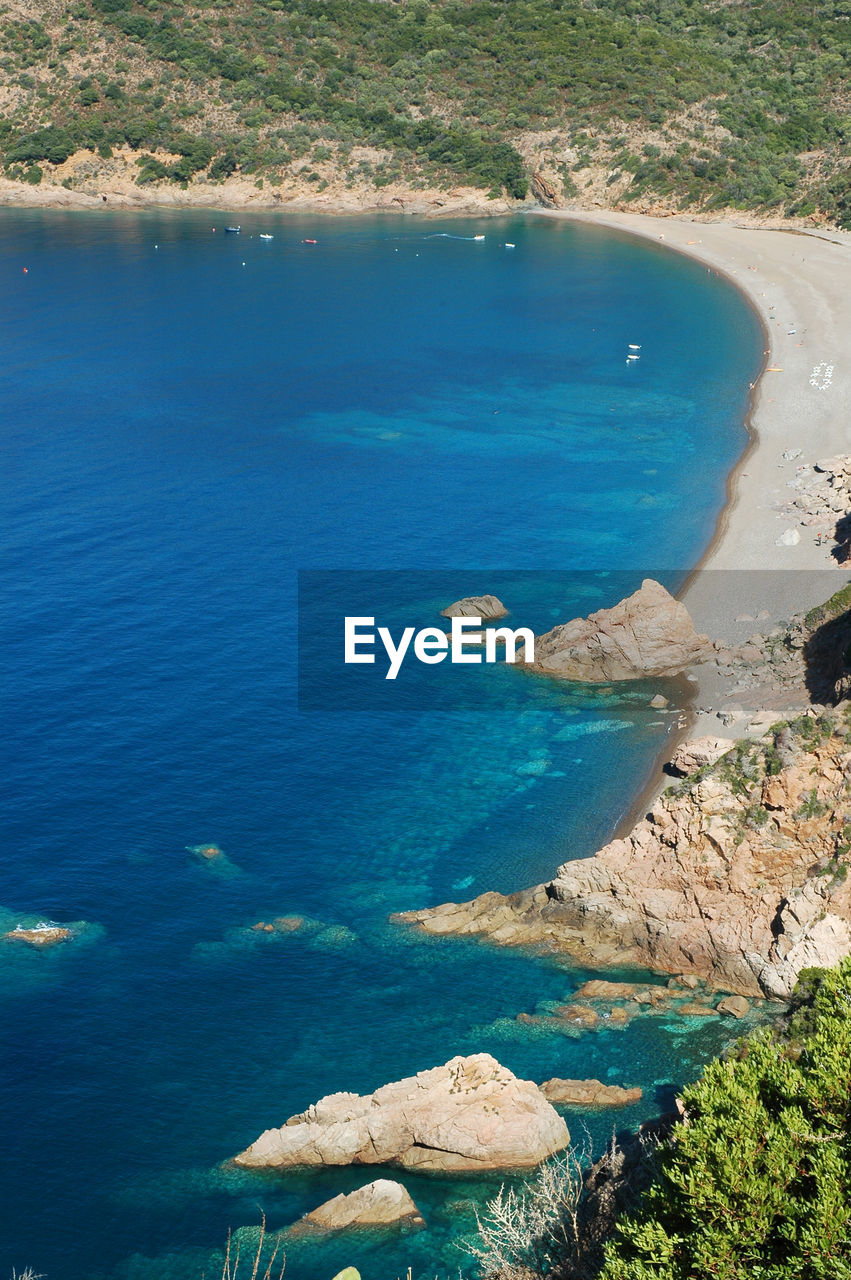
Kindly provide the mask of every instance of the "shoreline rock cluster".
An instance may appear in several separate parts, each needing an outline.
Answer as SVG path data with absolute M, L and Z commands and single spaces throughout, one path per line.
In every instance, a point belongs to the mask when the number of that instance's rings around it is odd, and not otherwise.
M 836 544 L 835 558 L 842 564 L 851 560 L 851 522 L 847 519 L 851 508 L 851 455 L 840 455 L 810 464 L 799 464 L 795 477 L 787 483 L 797 494 L 783 509 L 791 517 L 796 518 L 800 525 L 814 528 Z
M 336 1094 L 321 1099 L 300 1115 L 291 1117 L 280 1130 L 269 1130 L 234 1160 L 242 1167 L 282 1170 L 320 1165 L 392 1164 L 409 1169 L 443 1173 L 528 1171 L 568 1146 L 570 1137 L 566 1124 L 553 1105 L 594 1109 L 625 1107 L 641 1101 L 642 1089 L 605 1084 L 597 1079 L 577 1080 L 553 1078 L 539 1086 L 517 1078 L 488 1054 L 454 1058 L 442 1066 L 380 1088 L 370 1095 Z M 381 1178 L 320 1204 L 287 1230 L 293 1236 L 324 1232 L 385 1229 L 420 1230 L 426 1222 L 408 1190 L 398 1181 Z
M 535 1013 L 520 1012 L 516 1022 L 529 1026 L 546 1027 L 574 1038 L 601 1030 L 623 1029 L 638 1017 L 658 1016 L 746 1018 L 753 1008 L 760 1012 L 761 1000 L 755 1004 L 738 994 L 719 999 L 715 985 L 703 983 L 693 975 L 681 974 L 669 979 L 666 985 L 613 981 L 594 979 L 586 982 L 561 1004 L 544 1003 Z M 612 1099 L 620 1097 L 624 1091 L 617 1085 Z M 578 1101 L 570 1105 L 583 1105 Z

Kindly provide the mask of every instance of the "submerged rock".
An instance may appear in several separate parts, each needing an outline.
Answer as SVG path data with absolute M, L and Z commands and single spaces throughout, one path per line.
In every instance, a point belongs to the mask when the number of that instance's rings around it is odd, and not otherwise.
M 654 580 L 645 578 L 640 589 L 614 606 L 558 626 L 536 638 L 534 669 L 566 679 L 596 683 L 676 675 L 688 666 L 709 656 L 711 648 L 708 638 L 696 632 L 687 609 Z
M 348 1194 L 341 1194 L 324 1203 L 303 1217 L 297 1225 L 296 1230 L 305 1229 L 334 1231 L 352 1228 L 384 1227 L 398 1225 L 419 1229 L 426 1224 L 411 1196 L 400 1183 L 385 1179 L 378 1179 Z
M 695 1002 L 690 1002 L 680 1006 L 678 1012 L 680 1016 L 695 1017 L 713 1017 L 717 1015 L 717 1009 L 707 1004 L 703 1004 Z
M 281 1129 L 269 1129 L 235 1159 L 242 1167 L 277 1168 L 324 1165 L 383 1164 L 438 1172 L 463 1172 L 531 1168 L 567 1145 L 570 1136 L 566 1125 L 532 1082 L 519 1080 L 487 1053 L 455 1058 L 444 1065 L 383 1087 L 366 1096 L 340 1092 L 321 1099 L 304 1113 L 291 1117 Z
M 208 861 L 223 859 L 225 855 L 223 850 L 218 845 L 210 843 L 193 846 L 186 846 L 187 850 L 191 852 L 203 860 Z
M 480 617 L 483 621 L 499 619 L 507 616 L 509 611 L 501 601 L 493 595 L 488 594 L 483 596 L 467 597 L 455 602 L 441 611 L 441 616 L 448 617 Z

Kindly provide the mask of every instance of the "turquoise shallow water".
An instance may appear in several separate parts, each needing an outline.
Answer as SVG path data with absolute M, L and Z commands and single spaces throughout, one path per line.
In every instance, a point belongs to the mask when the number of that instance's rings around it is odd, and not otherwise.
M 414 937 L 387 924 L 389 911 L 531 883 L 604 841 L 642 786 L 671 726 L 640 689 L 582 692 L 499 676 L 505 703 L 482 710 L 297 710 L 296 572 L 307 569 L 431 572 L 428 593 L 412 590 L 418 611 L 466 592 L 494 590 L 547 625 L 620 595 L 618 571 L 682 573 L 700 557 L 723 501 L 725 474 L 743 447 L 747 385 L 760 365 L 757 321 L 725 281 L 663 250 L 600 231 L 536 219 L 420 225 L 411 218 L 329 221 L 244 217 L 241 237 L 223 236 L 221 215 L 2 213 L 3 314 L 2 433 L 8 480 L 2 504 L 3 672 L 10 757 L 0 880 L 1 924 L 29 917 L 93 923 L 75 946 L 39 955 L 9 943 L 0 949 L 0 1101 L 8 1135 L 0 1153 L 0 1266 L 33 1266 L 53 1280 L 208 1276 L 228 1228 L 257 1223 L 261 1206 L 274 1229 L 365 1178 L 360 1170 L 273 1179 L 233 1172 L 222 1163 L 266 1128 L 334 1089 L 365 1090 L 467 1051 L 488 1050 L 518 1074 L 595 1076 L 645 1086 L 645 1102 L 615 1119 L 625 1126 L 660 1108 L 723 1039 L 722 1027 L 654 1018 L 576 1038 L 517 1023 L 516 1016 L 565 999 L 586 976 L 521 955 Z M 429 1223 L 420 1235 L 291 1246 L 287 1274 L 300 1280 L 357 1260 L 365 1278 L 456 1273 L 481 1183 L 406 1178 Z M 297 911 L 316 927 L 273 940 L 246 931 L 253 921 Z M 390 575 L 375 606 L 399 613 L 399 576 Z M 187 847 L 217 842 L 228 860 L 208 866 Z M 606 1141 L 612 1117 L 587 1118 L 595 1142 Z M 626 364 L 628 343 L 641 343 L 641 361 Z

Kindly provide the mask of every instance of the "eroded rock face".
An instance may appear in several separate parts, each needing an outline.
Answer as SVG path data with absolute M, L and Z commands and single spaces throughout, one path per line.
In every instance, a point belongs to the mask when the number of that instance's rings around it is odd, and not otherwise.
M 606 1085 L 597 1079 L 579 1080 L 554 1078 L 543 1083 L 540 1087 L 542 1093 L 547 1100 L 553 1103 L 577 1107 L 602 1108 L 627 1106 L 640 1101 L 642 1097 L 641 1087 L 626 1088 L 614 1085 Z
M 455 602 L 441 611 L 441 616 L 450 617 L 479 617 L 484 621 L 502 618 L 508 615 L 508 611 L 503 603 L 494 595 L 488 594 L 483 596 L 465 598 Z
M 562 202 L 552 182 L 543 175 L 539 170 L 532 176 L 531 183 L 532 192 L 539 203 L 548 208 L 560 208 Z
M 425 1226 L 424 1220 L 411 1196 L 399 1182 L 380 1178 L 348 1194 L 341 1194 L 324 1203 L 303 1217 L 295 1230 L 335 1231 L 352 1228 L 371 1228 L 401 1225 L 412 1230 Z
M 685 606 L 677 601 L 658 582 L 646 578 L 640 589 L 614 606 L 558 626 L 536 638 L 534 668 L 549 674 L 576 681 L 604 682 L 676 675 L 691 664 L 707 658 L 711 648 L 707 637 L 697 633 Z
M 846 834 L 851 751 L 844 735 L 800 738 L 791 746 L 785 729 L 780 736 L 783 746 L 751 742 L 722 757 L 704 776 L 683 782 L 661 797 L 626 838 L 616 839 L 592 857 L 565 863 L 552 881 L 512 895 L 486 894 L 466 904 L 449 904 L 396 917 L 434 934 L 478 934 L 503 944 L 532 945 L 567 954 L 588 967 L 644 967 L 661 972 L 699 975 L 723 990 L 742 995 L 788 998 L 802 967 L 834 965 L 851 951 L 851 855 Z
M 445 1172 L 461 1172 L 531 1168 L 567 1145 L 570 1136 L 564 1121 L 546 1101 L 535 1084 L 518 1079 L 487 1053 L 455 1058 L 444 1065 L 385 1086 L 366 1096 L 344 1093 L 327 1096 L 301 1114 L 290 1118 L 282 1128 L 266 1130 L 235 1162 L 246 1167 L 283 1168 L 301 1166 L 360 1164 L 391 1164 L 406 1168 Z

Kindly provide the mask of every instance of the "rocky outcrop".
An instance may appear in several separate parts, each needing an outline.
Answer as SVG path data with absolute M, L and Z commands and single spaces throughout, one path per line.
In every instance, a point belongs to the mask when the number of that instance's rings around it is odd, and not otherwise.
M 693 663 L 705 659 L 711 650 L 708 638 L 697 633 L 685 606 L 677 601 L 658 582 L 646 578 L 640 589 L 614 606 L 558 626 L 536 638 L 533 669 L 566 679 L 589 682 L 604 682 L 676 675 Z
M 303 1217 L 293 1230 L 334 1231 L 355 1228 L 375 1228 L 401 1225 L 409 1229 L 418 1229 L 426 1225 L 412 1197 L 400 1183 L 385 1179 L 379 1179 L 348 1194 L 341 1194 L 324 1203 Z
M 669 766 L 672 771 L 682 776 L 687 776 L 708 765 L 713 764 L 736 745 L 733 739 L 711 735 L 707 735 L 683 741 L 676 749 Z
M 39 949 L 48 948 L 70 940 L 74 936 L 72 930 L 66 927 L 44 923 L 31 928 L 27 928 L 19 925 L 13 930 L 7 932 L 2 935 L 2 940 L 20 943 Z
M 801 526 L 814 527 L 826 538 L 835 533 L 836 543 L 847 542 L 848 530 L 845 518 L 851 509 L 851 455 L 841 455 L 821 460 L 812 465 L 798 464 L 794 477 L 787 483 L 796 495 L 784 508 L 785 513 L 797 518 Z
M 851 848 L 847 787 L 851 758 L 847 737 L 811 720 L 795 731 L 787 726 L 768 741 L 740 744 L 705 772 L 668 790 L 627 837 L 612 841 L 593 857 L 565 863 L 552 881 L 506 897 L 492 892 L 465 904 L 450 904 L 397 917 L 430 933 L 481 935 L 503 944 L 531 945 L 569 955 L 585 966 L 650 968 L 661 972 L 694 974 L 731 993 L 788 998 L 802 967 L 834 965 L 851 950 Z
M 639 1102 L 642 1097 L 641 1087 L 626 1088 L 614 1085 L 606 1085 L 597 1079 L 579 1080 L 553 1078 L 543 1083 L 540 1087 L 543 1096 L 550 1102 L 555 1104 L 596 1109 L 627 1106 Z
M 464 598 L 455 602 L 441 611 L 441 616 L 450 617 L 478 617 L 484 621 L 500 619 L 508 615 L 508 611 L 505 606 L 495 595 L 488 595 Z
M 457 1058 L 441 1066 L 385 1086 L 366 1096 L 343 1092 L 325 1097 L 301 1114 L 290 1118 L 282 1128 L 266 1130 L 235 1162 L 243 1167 L 278 1168 L 324 1165 L 385 1164 L 426 1171 L 461 1172 L 531 1168 L 567 1145 L 570 1136 L 563 1120 L 545 1100 L 534 1083 L 519 1080 L 486 1053 Z

